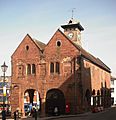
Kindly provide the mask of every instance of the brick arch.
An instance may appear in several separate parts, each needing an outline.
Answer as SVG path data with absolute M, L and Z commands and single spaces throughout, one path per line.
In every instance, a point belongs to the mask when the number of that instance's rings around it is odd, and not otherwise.
M 37 96 L 37 93 L 34 92 L 38 92 L 39 98 L 41 98 L 41 93 L 37 90 L 32 88 L 31 89 L 27 89 L 24 91 L 24 97 L 26 92 L 29 95 L 29 97 L 34 97 L 36 95 Z M 30 103 L 34 102 L 31 100 Z M 31 96 L 32 95 L 32 96 Z M 32 99 L 32 98 L 31 98 Z
M 65 112 L 65 98 L 64 94 L 61 90 L 54 88 L 49 90 L 48 90 L 46 94 L 46 98 L 45 109 L 47 114 L 53 115 L 54 113 L 54 108 L 57 107 L 59 112 L 59 114 L 64 114 Z
M 28 109 L 29 107 L 31 112 L 32 107 L 35 106 L 36 106 L 36 107 L 39 111 L 41 108 L 41 97 L 39 91 L 35 89 L 27 89 L 23 92 L 24 94 L 24 106 L 28 106 Z M 24 111 L 26 112 L 25 109 Z
M 33 101 L 35 89 L 27 89 L 24 93 L 24 97 L 27 92 L 28 94 L 28 102 L 33 104 Z

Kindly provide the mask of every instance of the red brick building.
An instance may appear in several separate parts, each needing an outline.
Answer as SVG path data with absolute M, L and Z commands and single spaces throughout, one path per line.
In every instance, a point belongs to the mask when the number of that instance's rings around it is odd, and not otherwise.
M 25 37 L 17 48 L 13 54 L 11 58 L 12 66 L 12 80 L 11 103 L 12 113 L 18 108 L 24 113 L 24 106 L 27 95 L 28 97 L 27 102 L 34 104 L 34 102 L 39 101 L 40 105 L 39 104 L 41 114 L 47 113 L 45 114 L 51 114 L 56 106 L 61 114 L 65 114 L 67 105 L 70 113 L 74 113 L 81 112 L 87 108 L 89 109 L 92 101 L 92 105 L 102 105 L 105 107 L 110 105 L 110 91 L 109 93 L 110 85 L 110 72 L 111 74 L 110 68 L 105 65 L 100 59 L 95 57 L 89 53 L 82 47 L 81 42 L 81 33 L 84 29 L 81 24 L 73 19 L 71 19 L 67 25 L 60 26 L 64 29 L 64 32 L 58 29 L 54 34 L 50 40 L 47 45 L 41 42 L 31 38 L 28 34 Z M 91 96 L 101 96 L 101 98 L 98 98 L 91 101 Z

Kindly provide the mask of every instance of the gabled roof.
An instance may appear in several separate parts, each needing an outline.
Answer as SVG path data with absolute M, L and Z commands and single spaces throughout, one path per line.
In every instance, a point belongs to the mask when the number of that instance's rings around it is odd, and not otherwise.
M 35 43 L 40 49 L 41 50 L 43 51 L 45 48 L 46 44 L 44 44 L 44 43 L 39 41 L 35 39 L 32 40 L 35 42 Z
M 46 45 L 43 43 L 37 40 L 30 38 L 32 37 L 28 34 L 27 34 L 22 41 L 14 52 L 11 57 L 15 54 L 21 44 L 22 44 L 26 37 L 29 37 L 30 39 L 38 48 L 39 49 L 42 51 L 43 51 Z
M 73 44 L 81 53 L 81 56 L 87 59 L 93 63 L 94 64 L 100 67 L 108 72 L 111 72 L 110 68 L 103 63 L 100 59 L 95 57 L 84 49 L 79 45 L 70 40 L 60 29 L 59 31 Z

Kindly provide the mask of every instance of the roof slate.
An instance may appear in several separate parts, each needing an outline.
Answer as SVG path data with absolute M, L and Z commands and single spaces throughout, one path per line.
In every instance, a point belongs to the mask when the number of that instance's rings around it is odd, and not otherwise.
M 98 58 L 95 57 L 84 49 L 80 46 L 76 44 L 71 41 L 77 48 L 78 49 L 81 51 L 81 55 L 92 62 L 93 63 L 104 69 L 109 72 L 111 72 L 110 68 L 106 65 Z
M 35 39 L 32 40 L 35 42 L 35 43 L 40 49 L 41 50 L 43 51 L 45 48 L 46 44 Z

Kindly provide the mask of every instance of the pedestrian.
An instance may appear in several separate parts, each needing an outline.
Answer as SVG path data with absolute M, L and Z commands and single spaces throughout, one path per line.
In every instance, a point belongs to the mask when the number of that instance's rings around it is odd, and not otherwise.
M 55 107 L 54 110 L 54 115 L 58 115 L 58 111 L 59 113 L 58 108 L 59 107 Z
M 14 113 L 14 120 L 16 120 L 17 116 L 16 110 Z
M 6 120 L 6 112 L 3 108 L 2 113 L 2 120 Z
M 37 112 L 35 108 L 33 108 L 33 116 L 35 119 L 36 120 L 37 120 Z

